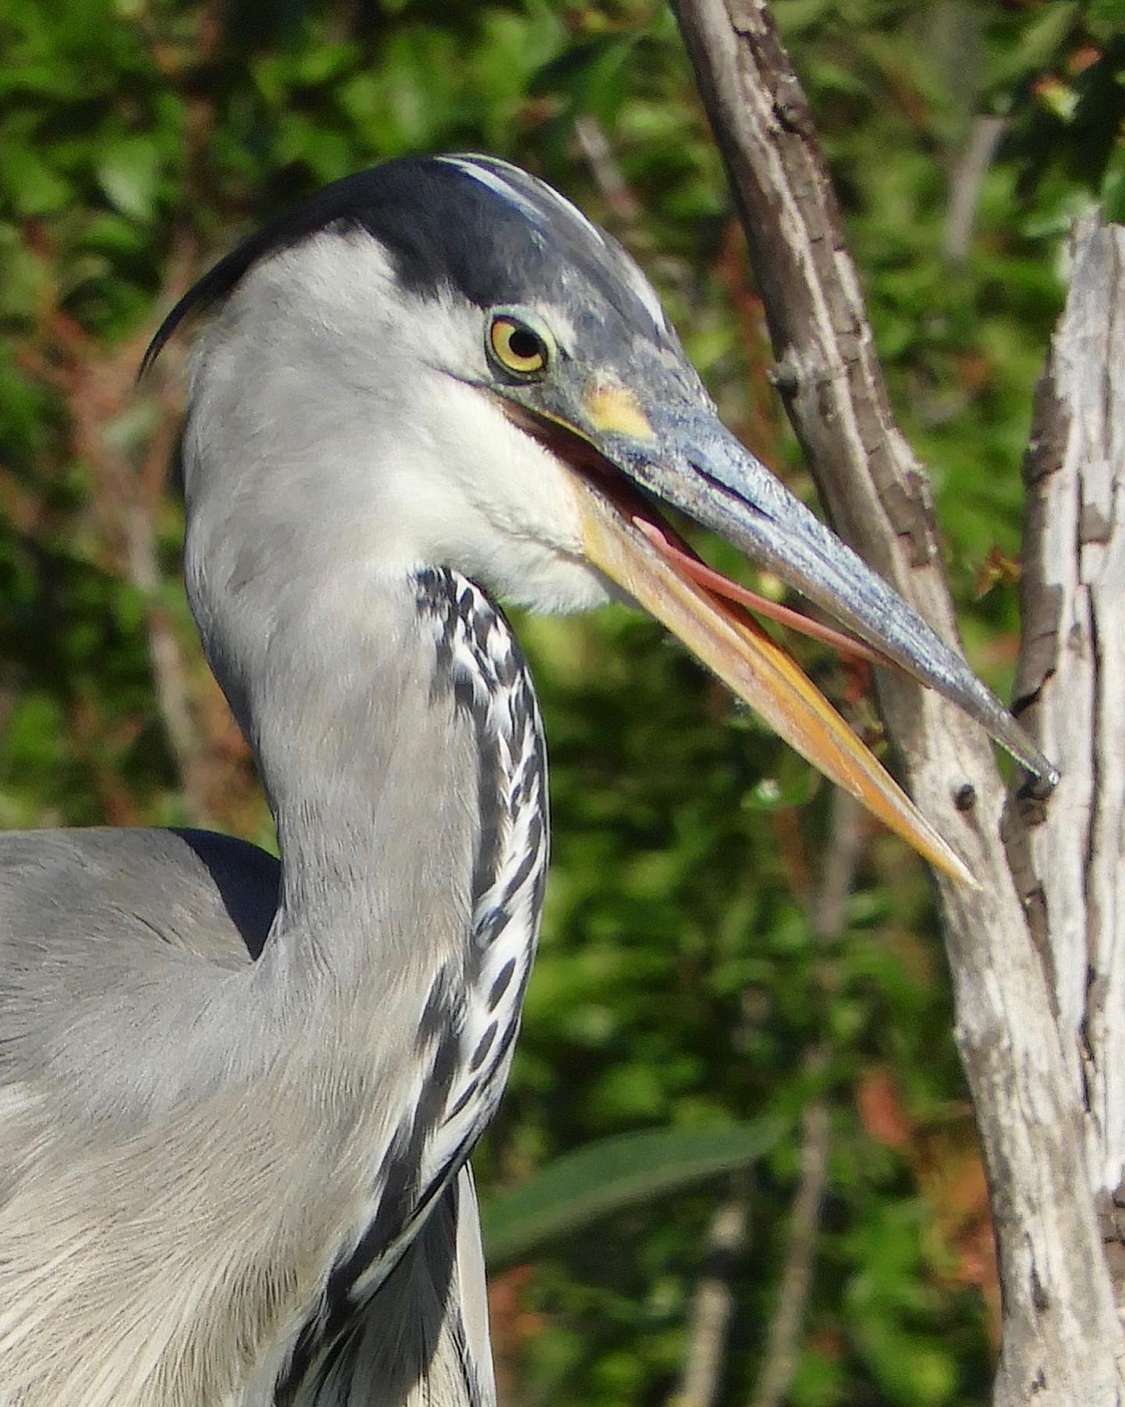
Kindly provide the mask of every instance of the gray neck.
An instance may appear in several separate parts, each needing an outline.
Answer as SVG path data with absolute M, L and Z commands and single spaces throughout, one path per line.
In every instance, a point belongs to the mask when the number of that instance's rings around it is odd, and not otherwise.
M 349 985 L 393 981 L 393 974 L 432 972 L 471 960 L 476 942 L 488 946 L 520 904 L 527 945 L 533 943 L 545 867 L 545 763 L 538 711 L 527 667 L 504 618 L 477 588 L 447 569 L 410 574 L 362 593 L 361 604 L 315 599 L 299 587 L 311 574 L 295 572 L 291 589 L 274 583 L 254 600 L 240 599 L 236 618 L 266 622 L 250 636 L 204 630 L 212 664 L 251 742 L 277 823 L 283 884 L 278 914 L 260 966 L 264 980 L 285 971 L 284 988 L 295 992 L 319 973 L 334 973 Z
M 417 946 L 418 933 L 462 932 L 475 847 L 474 816 L 483 799 L 474 794 L 478 766 L 475 734 L 441 677 L 434 630 L 427 629 L 415 581 L 405 580 L 399 596 L 371 603 L 363 630 L 335 646 L 329 672 L 320 658 L 303 667 L 291 660 L 269 676 L 280 687 L 255 702 L 253 728 L 257 754 L 277 822 L 283 877 L 277 938 L 295 934 L 316 946 L 321 963 L 336 967 L 350 934 L 335 932 L 342 923 L 376 931 L 384 956 Z M 331 623 L 314 623 L 304 638 Z
M 488 1123 L 504 1085 L 536 942 L 547 861 L 545 756 L 537 703 L 521 653 L 504 619 L 478 589 L 452 571 L 427 571 L 371 604 L 371 622 L 341 651 L 340 631 L 301 629 L 293 641 L 330 640 L 340 667 L 325 674 L 322 661 L 284 651 L 275 631 L 241 701 L 278 824 L 283 874 L 281 904 L 255 975 L 266 1003 L 279 1002 L 311 1033 L 320 1077 L 326 1048 L 338 1052 L 341 1084 L 355 1091 L 355 1104 L 336 1109 L 342 1125 L 355 1126 L 361 1194 L 351 1233 L 343 1238 L 325 1287 L 324 1311 L 303 1328 L 293 1359 L 303 1370 L 378 1288 L 425 1213 Z M 301 1024 L 282 1022 L 298 1039 Z

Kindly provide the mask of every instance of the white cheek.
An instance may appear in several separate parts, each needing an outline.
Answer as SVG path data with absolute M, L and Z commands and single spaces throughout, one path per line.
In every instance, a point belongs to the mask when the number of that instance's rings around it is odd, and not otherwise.
M 581 551 L 580 521 L 568 471 L 551 452 L 513 424 L 486 392 L 450 379 L 443 406 L 449 438 L 442 448 L 450 477 L 458 481 L 467 499 L 474 503 L 499 531 L 514 536 L 526 536 L 570 554 Z
M 569 470 L 536 441 L 512 424 L 486 393 L 449 378 L 441 390 L 441 426 L 430 429 L 430 442 L 419 450 L 406 444 L 387 485 L 392 500 L 387 517 L 402 524 L 404 548 L 408 540 L 429 559 L 450 564 L 506 601 L 540 611 L 577 611 L 603 604 L 611 596 L 604 578 L 583 559 L 580 519 Z
M 232 515 L 232 492 L 261 539 L 274 536 L 278 571 L 296 570 L 283 553 L 306 554 L 315 567 L 336 563 L 347 583 L 433 566 L 452 566 L 501 599 L 541 611 L 574 611 L 596 606 L 610 597 L 606 581 L 583 560 L 579 514 L 568 468 L 505 417 L 494 398 L 458 377 L 487 374 L 483 349 L 485 314 L 445 294 L 422 304 L 399 294 L 386 257 L 367 235 L 326 234 L 269 261 L 250 275 L 219 316 L 197 357 L 186 469 L 197 538 L 214 554 L 217 542 L 231 538 L 229 572 L 236 572 L 239 542 L 225 528 Z M 447 371 L 433 365 L 436 348 Z M 229 471 L 239 465 L 237 488 Z

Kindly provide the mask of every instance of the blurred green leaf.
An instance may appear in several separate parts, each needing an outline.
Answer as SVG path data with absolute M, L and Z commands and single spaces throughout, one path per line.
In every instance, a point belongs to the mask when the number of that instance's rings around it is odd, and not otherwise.
M 786 1128 L 781 1120 L 766 1118 L 741 1125 L 707 1129 L 657 1129 L 607 1138 L 561 1157 L 508 1191 L 481 1200 L 481 1218 L 488 1259 L 497 1266 L 523 1259 L 546 1243 L 583 1228 L 599 1218 L 629 1206 L 641 1204 L 714 1175 L 748 1165 L 772 1149 Z
M 157 191 L 161 160 L 159 146 L 148 137 L 136 136 L 111 142 L 102 149 L 97 166 L 98 181 L 110 202 L 120 211 L 138 221 L 146 221 L 151 218 Z
M 1076 0 L 1052 0 L 1032 8 L 1013 45 L 997 52 L 989 77 L 994 85 L 1013 85 L 1031 74 L 1037 74 L 1052 64 L 1081 15 L 1082 5 Z
M 71 197 L 70 185 L 46 164 L 43 153 L 14 135 L 0 145 L 0 190 L 12 209 L 21 216 L 35 216 L 51 214 L 63 208 Z

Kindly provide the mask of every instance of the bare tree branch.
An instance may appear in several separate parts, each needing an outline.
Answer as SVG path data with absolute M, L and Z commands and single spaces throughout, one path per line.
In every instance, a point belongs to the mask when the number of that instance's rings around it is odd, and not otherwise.
M 1009 840 L 1013 869 L 1047 967 L 1062 1044 L 1073 1086 L 1080 1094 L 1091 1187 L 1121 1305 L 1125 1254 L 1125 873 L 1125 444 L 1125 229 L 1083 228 L 1072 242 L 1073 270 L 1067 307 L 1058 327 L 1038 391 L 1030 446 L 1024 468 L 1028 504 L 1023 583 L 1025 618 L 1036 627 L 1025 631 L 1017 683 L 1018 693 L 1029 701 L 1027 716 L 1064 771 L 1058 792 L 1047 811 L 1025 803 L 1014 810 Z
M 704 1268 L 697 1281 L 690 1316 L 687 1357 L 677 1390 L 669 1402 L 669 1407 L 713 1407 L 721 1388 L 728 1332 L 734 1306 L 731 1279 L 733 1264 L 747 1243 L 749 1187 L 746 1173 L 731 1178 L 730 1195 L 716 1208 L 709 1230 Z
M 952 261 L 963 261 L 968 253 L 981 190 L 985 178 L 1008 125 L 1007 118 L 993 114 L 980 114 L 973 120 L 968 141 L 952 173 L 950 206 L 943 236 L 943 247 L 946 257 Z
M 766 1334 L 766 1346 L 751 1407 L 780 1407 L 792 1381 L 813 1278 L 813 1268 L 831 1144 L 830 1108 L 826 1098 L 818 1094 L 808 1101 L 802 1115 L 798 1186 L 791 1213 L 787 1248 L 775 1306 Z M 840 789 L 833 793 L 833 810 L 830 836 L 819 888 L 813 905 L 812 924 L 822 947 L 842 934 L 846 921 L 846 908 L 863 845 L 862 812 L 854 799 Z M 808 1049 L 804 1071 L 813 1087 L 821 1081 L 828 1067 L 830 1048 L 823 1039 Z M 822 959 L 820 981 L 822 988 L 826 986 L 826 968 Z
M 1005 1312 L 996 1403 L 1118 1403 L 1125 1395 L 1125 1343 L 1102 1247 L 1102 1232 L 1090 1198 L 1073 1067 L 1061 1048 L 1050 992 L 999 835 L 1005 797 L 990 746 L 980 729 L 931 692 L 885 674 L 879 681 L 882 710 L 902 757 L 907 783 L 922 808 L 959 850 L 981 885 L 976 892 L 936 880 L 954 984 L 958 1043 L 972 1090 L 991 1189 Z M 673 0 L 744 223 L 777 357 L 776 383 L 838 530 L 947 638 L 956 639 L 954 612 L 944 575 L 928 480 L 892 417 L 854 267 L 846 251 L 840 219 L 806 101 L 764 0 Z

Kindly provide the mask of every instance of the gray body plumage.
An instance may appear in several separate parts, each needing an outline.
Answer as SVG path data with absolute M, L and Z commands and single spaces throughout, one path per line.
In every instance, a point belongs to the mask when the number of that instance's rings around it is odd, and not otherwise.
M 483 1297 L 484 1277 L 471 1176 L 466 1166 L 364 1314 L 355 1313 L 305 1392 L 280 1372 L 277 1351 L 252 1373 L 247 1362 L 254 1332 L 238 1312 L 274 1300 L 276 1324 L 290 1319 L 280 1345 L 293 1338 L 302 1307 L 301 1286 L 272 1286 L 262 1250 L 284 1257 L 301 1240 L 341 1236 L 348 1217 L 342 1203 L 326 1216 L 337 1173 L 305 1147 L 305 1177 L 291 1179 L 295 1131 L 317 1115 L 288 1104 L 263 1110 L 269 1077 L 221 1102 L 152 1118 L 138 1103 L 140 1068 L 121 1061 L 132 1048 L 133 1001 L 121 977 L 143 971 L 148 982 L 178 991 L 186 963 L 206 969 L 210 982 L 245 970 L 261 949 L 275 912 L 279 870 L 271 856 L 242 842 L 204 832 L 94 830 L 0 835 L 0 962 L 6 975 L 0 1053 L 4 1259 L 0 1266 L 0 1402 L 9 1407 L 39 1404 L 223 1403 L 233 1407 L 273 1407 L 274 1402 L 382 1407 L 490 1403 L 494 1400 Z M 321 1225 L 287 1229 L 275 1218 L 276 1242 L 249 1257 L 268 1204 L 321 1215 Z M 193 1046 L 173 1028 L 164 1034 L 165 1063 L 190 1075 Z M 108 1109 L 98 1071 L 123 1080 Z M 194 1148 L 184 1122 L 189 1116 L 203 1138 Z M 261 1157 L 255 1161 L 248 1129 L 258 1131 Z M 85 1013 L 74 1000 L 76 990 L 91 996 Z M 38 938 L 44 914 L 51 918 L 49 939 Z M 86 1086 L 74 1078 L 75 1066 L 88 1066 Z M 36 993 L 33 1009 L 19 1000 L 19 991 Z M 316 1302 L 305 1286 L 304 1308 Z M 59 1148 L 58 1128 L 71 1131 Z M 184 1198 L 194 1185 L 204 1197 Z

